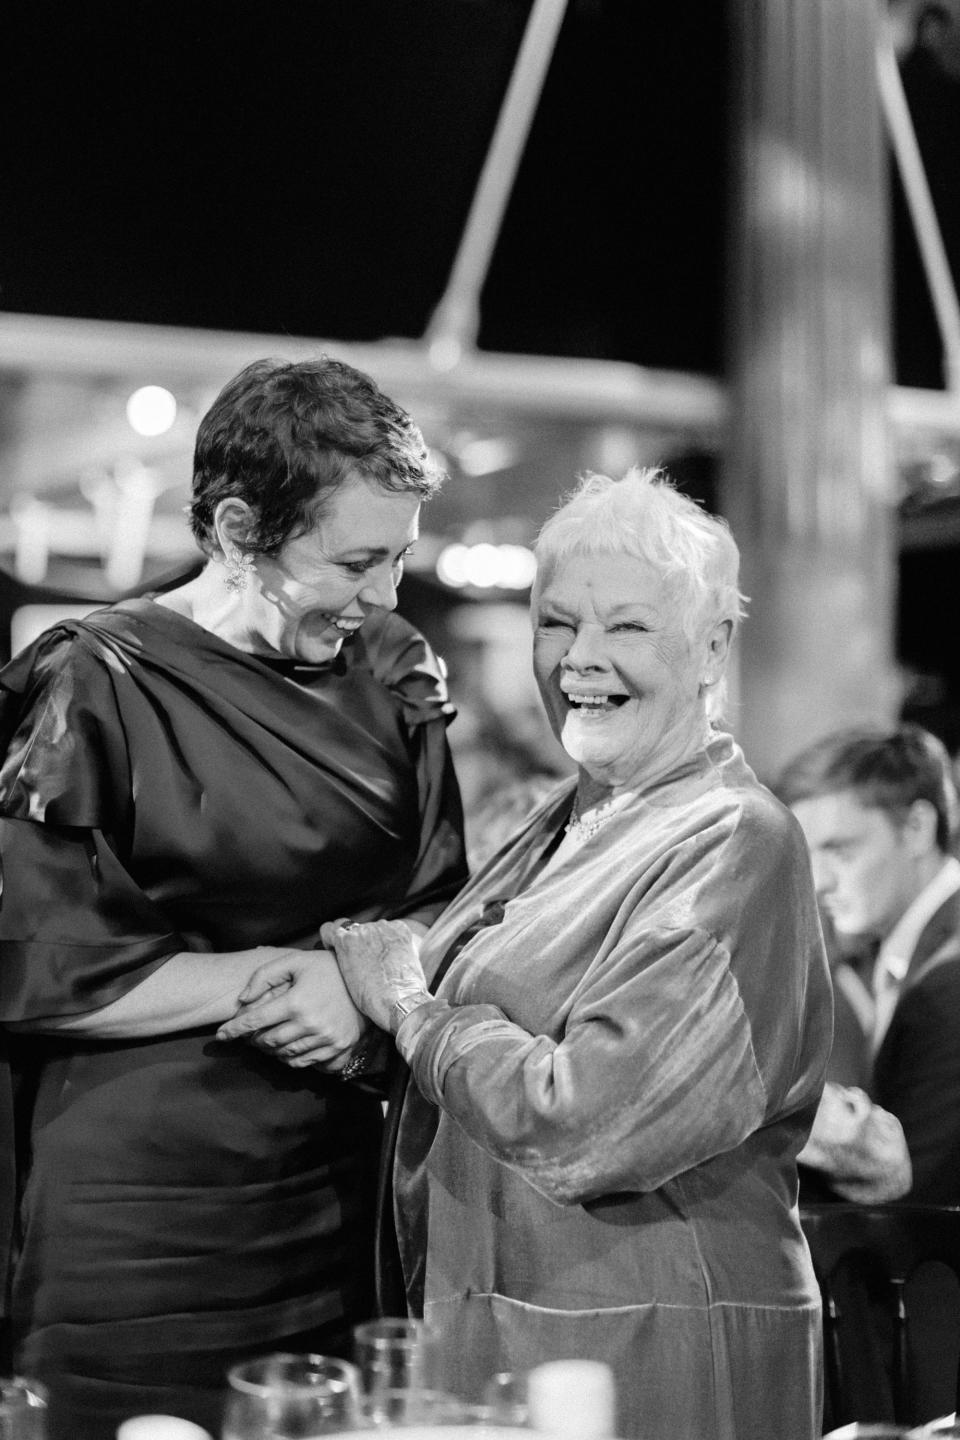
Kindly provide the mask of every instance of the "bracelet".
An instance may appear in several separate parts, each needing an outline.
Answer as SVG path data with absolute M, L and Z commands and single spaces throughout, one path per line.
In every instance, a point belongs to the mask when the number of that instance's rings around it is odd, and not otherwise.
M 373 1049 L 378 1037 L 375 1031 L 372 1036 L 361 1039 L 347 1063 L 339 1073 L 341 1080 L 347 1082 L 357 1078 L 365 1072 L 368 1067 Z

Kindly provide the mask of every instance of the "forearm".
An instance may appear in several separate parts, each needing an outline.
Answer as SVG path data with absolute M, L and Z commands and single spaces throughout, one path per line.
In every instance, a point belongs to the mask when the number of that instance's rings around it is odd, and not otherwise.
M 220 1023 L 236 1013 L 238 996 L 257 968 L 275 952 L 278 947 L 259 947 L 238 952 L 204 953 L 181 952 L 171 956 L 122 997 L 97 1010 L 81 1014 L 42 1017 L 9 1025 L 10 1029 L 37 1033 L 71 1033 L 102 1039 L 136 1039 Z
M 397 1028 L 396 1041 L 423 1096 L 451 1115 L 475 1143 L 496 1159 L 519 1172 L 538 1191 L 559 1204 L 580 1204 L 618 1190 L 653 1190 L 669 1178 L 735 1146 L 763 1122 L 766 1098 L 745 1027 L 734 1023 L 679 1046 L 669 1031 L 659 1038 L 638 1024 L 631 1035 L 618 1034 L 616 1026 L 575 1025 L 558 1044 L 547 1036 L 528 1034 L 491 1005 L 447 1006 L 439 999 L 420 1003 Z

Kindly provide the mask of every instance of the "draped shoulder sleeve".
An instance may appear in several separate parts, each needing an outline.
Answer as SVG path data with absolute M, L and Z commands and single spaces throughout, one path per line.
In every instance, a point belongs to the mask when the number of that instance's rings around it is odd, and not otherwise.
M 467 877 L 462 803 L 445 731 L 457 712 L 449 697 L 444 663 L 421 634 L 403 618 L 384 611 L 365 623 L 362 632 L 363 658 L 377 680 L 387 688 L 399 704 L 408 733 L 417 773 L 420 820 L 420 843 L 406 899 L 391 914 L 430 926 L 462 887 Z
M 366 621 L 361 632 L 366 659 L 374 675 L 400 702 L 408 725 L 421 725 L 437 718 L 449 723 L 457 712 L 449 697 L 444 663 L 421 633 L 400 616 L 389 612 L 383 612 Z
M 47 632 L 0 672 L 0 742 L 3 758 L 0 773 L 0 816 L 61 826 L 112 829 L 129 794 L 128 768 L 110 666 L 110 650 L 98 646 L 92 634 L 61 625 Z
M 0 733 L 7 747 L 0 774 L 0 1020 L 17 1022 L 96 1009 L 118 998 L 166 958 L 185 947 L 184 940 L 129 874 L 110 839 L 130 805 L 130 763 L 110 669 L 111 651 L 95 637 L 64 626 L 46 633 L 0 673 Z

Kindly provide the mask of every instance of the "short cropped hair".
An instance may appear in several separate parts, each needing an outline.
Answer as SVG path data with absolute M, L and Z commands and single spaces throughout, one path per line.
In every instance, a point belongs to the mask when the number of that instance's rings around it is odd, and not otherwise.
M 784 768 L 772 788 L 784 804 L 790 806 L 807 799 L 851 791 L 863 807 L 885 811 L 896 828 L 901 828 L 913 803 L 921 799 L 931 804 L 936 812 L 936 844 L 942 852 L 948 851 L 957 826 L 958 798 L 949 754 L 940 740 L 918 724 L 906 723 L 893 730 L 862 726 L 831 732 L 796 755 Z
M 725 521 L 705 511 L 697 502 L 679 492 L 662 470 L 634 468 L 618 480 L 597 473 L 585 473 L 578 485 L 542 527 L 534 549 L 542 572 L 548 564 L 577 555 L 595 556 L 623 553 L 642 559 L 660 571 L 673 589 L 682 612 L 684 629 L 691 638 L 702 628 L 728 618 L 734 632 L 745 611 L 745 597 L 739 591 L 739 549 Z
M 191 527 L 200 548 L 209 555 L 217 550 L 213 519 L 218 502 L 229 497 L 246 501 L 254 518 L 240 548 L 251 553 L 276 554 L 289 539 L 309 531 L 324 515 L 334 494 L 350 476 L 360 476 L 391 492 L 414 492 L 426 500 L 441 486 L 443 473 L 431 458 L 420 431 L 407 412 L 383 393 L 368 375 L 341 361 L 324 356 L 297 363 L 265 358 L 251 363 L 226 384 L 200 422 L 195 443 Z

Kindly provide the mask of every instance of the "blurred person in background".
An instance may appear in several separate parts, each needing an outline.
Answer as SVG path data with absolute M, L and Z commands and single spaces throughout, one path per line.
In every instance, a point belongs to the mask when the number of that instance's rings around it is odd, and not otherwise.
M 831 993 L 808 861 L 799 826 L 753 774 L 733 739 L 717 724 L 730 645 L 741 613 L 737 548 L 727 529 L 654 472 L 634 471 L 620 481 L 592 475 L 541 531 L 533 600 L 535 673 L 551 725 L 577 768 L 484 865 L 422 943 L 404 923 L 326 924 L 323 941 L 335 948 L 357 1006 L 392 1033 L 412 1073 L 400 1115 L 393 1179 L 405 1294 L 392 1300 L 437 1324 L 447 1343 L 453 1387 L 473 1391 L 494 1372 L 566 1356 L 602 1359 L 613 1367 L 618 1391 L 617 1435 L 672 1440 L 678 1435 L 730 1440 L 775 1433 L 784 1440 L 810 1440 L 820 1433 L 820 1297 L 797 1212 L 797 1157 L 816 1109 L 830 1046 Z M 271 991 L 283 968 L 268 962 L 243 997 L 248 1006 L 221 1034 L 241 1035 L 284 1016 L 286 1000 Z
M 516 724 L 516 710 L 499 711 L 485 702 L 479 707 L 458 693 L 458 732 L 454 739 L 454 760 L 463 801 L 468 865 L 473 874 L 515 831 L 538 802 L 569 772 L 569 767 L 557 768 L 555 755 L 544 755 L 534 736 L 528 738 Z M 467 739 L 459 728 L 465 709 L 468 713 Z
M 775 788 L 799 820 L 810 849 L 818 897 L 837 936 L 849 946 L 857 941 L 868 953 L 866 975 L 869 1010 L 864 1015 L 872 1061 L 867 1087 L 874 1102 L 897 1118 L 902 1127 L 912 1169 L 911 1202 L 960 1205 L 960 861 L 951 853 L 957 818 L 957 797 L 949 755 L 938 738 L 916 724 L 894 728 L 858 727 L 830 733 L 803 751 L 787 765 Z
M 865 1092 L 828 1084 L 805 1153 L 800 1154 L 841 1198 L 864 1203 L 886 1199 L 952 1205 L 960 1204 L 960 865 L 951 852 L 957 821 L 957 796 L 949 757 L 941 741 L 919 725 L 907 723 L 894 728 L 859 727 L 832 732 L 805 749 L 788 764 L 777 785 L 778 794 L 793 808 L 808 840 L 819 899 L 839 951 L 833 974 L 848 977 L 844 989 L 864 1024 L 871 1061 Z M 956 1357 L 960 1343 L 954 1277 L 924 1265 L 910 1281 L 910 1362 L 918 1392 L 928 1398 L 928 1419 L 954 1410 L 956 1390 Z M 886 1300 L 865 1306 L 862 1287 L 837 1274 L 841 1306 L 859 1318 L 860 1342 L 844 1356 L 848 1383 L 862 1420 L 891 1421 L 895 1415 L 892 1378 L 898 1342 Z M 906 1166 L 894 1156 L 897 1138 L 889 1122 L 900 1126 Z
M 244 1357 L 281 1348 L 347 1354 L 352 1325 L 372 1313 L 372 1247 L 382 1103 L 363 1083 L 388 1049 L 350 999 L 333 956 L 319 948 L 319 926 L 335 915 L 402 916 L 415 931 L 427 927 L 465 878 L 460 805 L 444 733 L 451 714 L 439 663 L 420 634 L 391 612 L 422 505 L 441 483 L 416 426 L 367 376 L 331 358 L 299 363 L 256 361 L 227 384 L 198 427 L 191 513 L 194 535 L 208 560 L 198 577 L 158 596 L 125 601 L 51 629 L 0 673 L 2 902 L 0 1008 L 12 1067 L 22 1159 L 12 1306 L 15 1366 L 49 1386 L 51 1439 L 106 1440 L 129 1414 L 166 1411 L 218 1431 L 225 1368 Z M 214 1032 L 266 957 L 285 960 L 293 1015 L 306 996 L 318 1021 L 309 1038 L 310 1066 L 293 1072 L 283 1061 L 304 1050 L 298 1022 L 245 1046 L 217 1043 Z M 0 1095 L 0 1119 L 11 1125 L 9 1089 Z
M 506 780 L 489 790 L 465 815 L 468 865 L 471 873 L 475 872 L 515 834 L 521 824 L 532 811 L 558 784 L 558 778 L 545 772 L 535 772 Z

